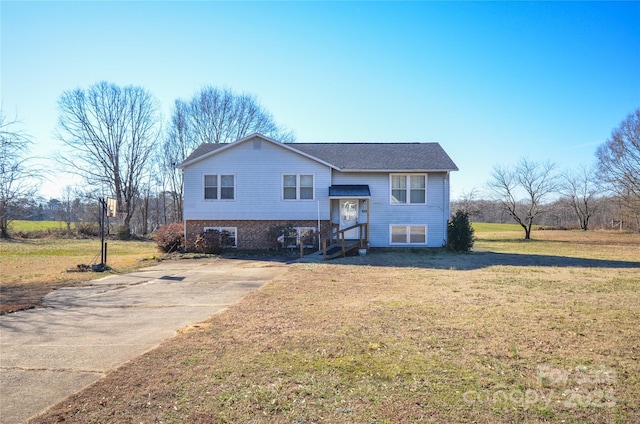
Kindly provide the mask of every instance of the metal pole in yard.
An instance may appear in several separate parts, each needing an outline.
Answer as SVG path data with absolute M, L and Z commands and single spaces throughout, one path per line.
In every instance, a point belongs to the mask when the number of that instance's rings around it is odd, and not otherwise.
M 99 198 L 100 206 L 100 222 L 101 244 L 101 262 L 99 266 L 101 272 L 103 271 L 105 266 L 105 251 L 104 232 L 105 218 L 106 206 L 106 202 L 104 198 Z

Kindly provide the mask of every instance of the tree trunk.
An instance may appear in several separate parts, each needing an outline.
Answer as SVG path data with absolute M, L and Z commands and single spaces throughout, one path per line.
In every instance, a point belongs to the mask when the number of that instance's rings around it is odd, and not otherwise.
M 588 225 L 589 217 L 585 216 L 586 217 L 583 217 L 581 224 L 581 228 L 583 231 L 587 231 L 588 229 Z

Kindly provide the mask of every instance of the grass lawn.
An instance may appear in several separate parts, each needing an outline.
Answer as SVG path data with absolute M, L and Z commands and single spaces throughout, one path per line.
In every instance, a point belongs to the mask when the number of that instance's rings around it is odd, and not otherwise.
M 69 286 L 98 277 L 100 274 L 89 272 L 67 272 L 68 268 L 74 271 L 79 263 L 89 265 L 100 262 L 100 240 L 48 239 L 16 239 L 14 240 L 0 240 L 0 269 L 2 273 L 0 284 L 0 313 L 4 313 L 36 306 L 43 296 L 55 288 Z M 125 272 L 143 265 L 142 260 L 161 256 L 154 242 L 122 241 L 107 241 L 107 263 L 114 272 Z
M 472 226 L 475 232 L 476 233 L 499 232 L 505 232 L 522 231 L 524 236 L 524 231 L 522 227 L 518 224 L 506 223 L 485 223 L 473 222 Z
M 377 252 L 320 263 L 292 264 L 286 274 L 204 323 L 189 328 L 58 405 L 32 422 L 89 422 L 316 423 L 514 422 L 617 423 L 640 422 L 640 235 L 603 232 L 535 231 L 530 242 L 521 241 L 520 231 L 479 232 L 474 254 L 456 254 L 440 251 Z
M 66 228 L 66 223 L 62 221 L 42 221 L 20 220 L 15 220 L 10 222 L 8 227 L 10 232 L 20 231 L 27 232 L 36 231 L 40 231 L 52 229 L 62 229 Z

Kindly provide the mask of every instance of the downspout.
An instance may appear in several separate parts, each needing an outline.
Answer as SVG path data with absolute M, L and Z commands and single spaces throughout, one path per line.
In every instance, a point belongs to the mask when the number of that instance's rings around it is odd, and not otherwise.
M 447 189 L 448 188 L 449 172 L 447 172 L 445 177 L 443 180 L 443 219 L 444 233 L 443 231 L 444 238 L 444 242 L 443 247 L 447 245 L 448 239 L 448 218 L 450 213 L 449 208 L 449 193 Z
M 185 208 L 184 189 L 185 185 L 184 180 L 184 174 L 185 168 L 179 168 L 182 173 L 182 185 L 183 183 L 182 190 L 182 216 L 184 224 L 183 229 L 183 235 L 185 253 L 187 250 L 187 221 L 185 217 Z

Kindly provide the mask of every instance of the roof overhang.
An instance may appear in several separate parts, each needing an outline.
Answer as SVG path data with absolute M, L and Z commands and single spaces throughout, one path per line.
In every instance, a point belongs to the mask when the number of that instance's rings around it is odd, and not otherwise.
M 367 185 L 331 185 L 329 188 L 329 198 L 368 198 L 371 196 L 369 186 Z
M 405 173 L 403 174 L 412 173 L 446 173 L 454 171 L 458 171 L 458 167 L 450 169 L 345 169 L 335 169 L 340 172 L 365 173 Z
M 292 143 L 282 143 L 266 136 L 256 133 L 255 133 L 232 143 L 227 143 L 222 146 L 202 155 L 187 161 L 185 161 L 177 165 L 176 168 L 183 169 L 193 164 L 220 153 L 256 138 L 260 139 L 287 150 L 327 166 L 333 169 L 338 169 L 336 166 L 309 154 L 301 151 L 291 146 Z

